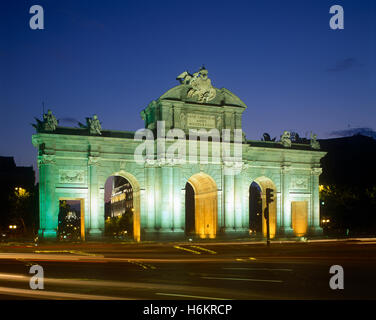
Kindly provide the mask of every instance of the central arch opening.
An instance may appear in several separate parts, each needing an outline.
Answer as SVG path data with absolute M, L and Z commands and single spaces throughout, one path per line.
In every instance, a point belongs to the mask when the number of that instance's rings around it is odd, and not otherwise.
M 186 219 L 186 225 L 185 230 L 187 235 L 191 235 L 193 234 L 202 238 L 215 238 L 217 231 L 217 217 L 218 213 L 217 206 L 217 187 L 215 181 L 208 175 L 204 173 L 198 173 L 189 178 L 185 188 L 186 199 L 185 203 Z

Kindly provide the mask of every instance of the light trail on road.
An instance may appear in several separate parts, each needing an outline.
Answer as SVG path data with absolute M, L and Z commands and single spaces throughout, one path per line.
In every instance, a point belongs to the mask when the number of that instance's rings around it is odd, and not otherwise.
M 96 299 L 90 295 L 112 298 L 123 297 L 127 299 L 229 299 L 340 299 L 344 297 L 352 299 L 374 297 L 376 257 L 376 247 L 364 242 L 365 246 L 335 243 L 330 244 L 295 244 L 267 246 L 251 246 L 246 244 L 228 245 L 198 244 L 194 243 L 178 245 L 178 249 L 169 243 L 159 245 L 153 244 L 139 244 L 114 247 L 96 246 L 94 250 L 92 245 L 78 247 L 42 248 L 3 249 L 0 253 L 0 280 L 3 292 L 0 292 L 1 297 L 16 296 L 43 299 L 48 299 L 48 293 L 43 297 L 30 293 L 29 282 L 33 275 L 28 273 L 31 265 L 38 264 L 44 268 L 45 292 L 52 292 L 50 299 L 65 299 L 69 297 L 57 295 L 60 291 L 64 294 L 84 294 L 79 299 Z M 331 291 L 328 284 L 330 277 L 329 268 L 334 264 L 344 266 L 346 290 Z M 187 250 L 199 252 L 198 254 Z
M 256 268 L 238 267 L 225 267 L 221 269 L 228 270 L 244 270 L 261 271 L 286 271 L 291 272 L 294 270 L 292 269 L 285 269 L 267 268 Z
M 14 288 L 4 287 L 0 287 L 0 294 L 4 294 L 8 295 L 25 297 L 43 299 L 73 300 L 130 300 L 132 299 L 121 297 L 116 297 L 88 294 L 82 294 L 62 292 L 51 291 L 39 290 L 31 290 Z
M 262 282 L 266 282 L 281 283 L 284 281 L 280 280 L 276 280 L 262 279 L 258 279 L 240 278 L 234 278 L 216 277 L 202 277 L 203 279 L 220 280 L 224 280 L 241 281 L 245 281 Z
M 166 293 L 156 293 L 156 295 L 169 296 L 175 297 L 190 298 L 198 299 L 213 300 L 232 300 L 230 299 L 224 298 L 212 297 L 202 296 L 186 295 L 182 294 Z

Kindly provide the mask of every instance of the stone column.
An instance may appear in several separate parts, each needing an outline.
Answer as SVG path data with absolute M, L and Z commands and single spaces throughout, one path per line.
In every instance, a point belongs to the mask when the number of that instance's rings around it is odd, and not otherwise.
M 99 225 L 100 227 L 99 218 L 99 208 L 100 204 L 99 197 L 98 170 L 99 163 L 100 157 L 89 156 L 88 162 L 89 184 L 89 195 L 90 215 L 89 228 L 88 232 L 89 237 L 93 239 L 95 238 L 99 238 L 102 236 L 103 230 L 100 230 Z
M 289 192 L 290 184 L 290 167 L 289 165 L 285 165 L 281 167 L 281 187 L 282 221 L 282 229 L 280 233 L 284 235 L 285 236 L 292 236 L 293 234 L 291 214 L 291 204 Z
M 43 155 L 38 157 L 38 164 L 40 175 L 39 185 L 40 199 L 40 227 L 38 234 L 41 238 L 49 240 L 55 240 L 57 236 L 58 219 L 59 209 L 59 201 L 55 195 L 55 183 L 58 179 L 58 176 L 55 172 L 55 164 L 56 164 L 54 155 Z
M 239 230 L 243 229 L 243 222 L 242 224 L 243 219 L 243 215 L 244 211 L 243 206 L 243 196 L 242 191 L 243 193 L 242 186 L 242 176 L 240 172 L 239 174 L 235 175 L 234 178 L 234 187 L 235 185 L 234 192 L 234 208 L 235 206 L 234 212 L 234 216 L 235 230 Z
M 161 200 L 161 231 L 171 231 L 172 227 L 172 207 L 173 183 L 172 175 L 173 171 L 171 166 L 164 165 L 161 169 L 162 171 L 160 190 L 162 202 Z
M 217 230 L 222 230 L 224 227 L 224 212 L 222 199 L 223 195 L 222 197 L 223 192 L 222 191 L 223 185 L 221 186 L 222 188 L 220 189 L 218 189 L 217 194 L 218 199 L 217 200 L 217 211 L 218 215 L 217 224 Z
M 155 192 L 154 188 L 155 182 L 155 167 L 151 164 L 146 166 L 145 171 L 146 169 L 146 181 L 147 203 L 147 211 L 146 232 L 150 231 L 151 232 L 155 231 L 155 218 L 156 220 L 155 212 L 155 208 L 156 204 L 155 199 Z
M 184 230 L 184 223 L 185 219 L 182 208 L 181 203 L 182 203 L 181 198 L 182 194 L 180 186 L 180 179 L 181 167 L 179 166 L 174 166 L 173 169 L 173 214 L 174 212 L 173 219 L 173 228 L 175 232 L 183 232 Z
M 320 225 L 320 220 L 319 185 L 319 177 L 322 172 L 322 168 L 312 168 L 311 173 L 311 183 L 310 188 L 311 186 L 311 208 L 309 213 L 308 226 L 310 235 L 321 235 L 323 231 Z
M 224 203 L 225 225 L 225 231 L 234 231 L 235 223 L 234 208 L 235 210 L 234 203 L 235 199 L 234 198 L 234 175 L 230 174 L 230 170 L 227 168 L 226 170 L 227 174 L 224 174 Z
M 98 218 L 97 222 L 98 224 L 97 226 L 100 231 L 101 229 L 102 234 L 104 233 L 105 227 L 105 210 L 104 191 L 105 191 L 104 188 L 99 188 L 99 185 L 98 187 L 99 192 L 98 195 Z
M 158 231 L 161 227 L 161 220 L 162 200 L 161 196 L 162 194 L 161 186 L 162 184 L 161 174 L 162 170 L 161 167 L 157 166 L 156 165 L 154 172 L 155 179 L 154 184 L 154 193 L 155 213 L 155 227 Z

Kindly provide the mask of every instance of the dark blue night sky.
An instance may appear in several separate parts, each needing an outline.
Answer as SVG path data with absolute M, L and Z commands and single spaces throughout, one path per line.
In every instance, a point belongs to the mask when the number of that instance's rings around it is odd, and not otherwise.
M 0 106 L 1 110 L 0 131 L 0 155 L 14 156 L 18 165 L 35 165 L 37 153 L 31 143 L 33 117 L 41 117 L 43 100 L 46 108 L 51 108 L 63 126 L 76 126 L 75 122 L 97 113 L 104 129 L 125 130 L 136 130 L 144 126 L 139 113 L 151 100 L 156 99 L 170 88 L 178 84 L 175 77 L 185 70 L 196 72 L 204 63 L 214 86 L 227 88 L 240 97 L 248 106 L 243 117 L 243 128 L 248 139 L 260 139 L 265 131 L 278 138 L 283 130 L 297 131 L 302 137 L 311 131 L 316 132 L 319 138 L 330 138 L 333 132 L 359 127 L 376 128 L 376 0 L 348 1 L 331 0 L 267 1 L 149 1 L 59 0 L 40 1 L 2 0 L 0 10 Z M 345 29 L 333 31 L 329 27 L 329 7 L 335 4 L 342 4 L 345 14 Z M 45 17 L 45 30 L 31 30 L 29 26 L 29 8 L 36 4 L 43 5 Z

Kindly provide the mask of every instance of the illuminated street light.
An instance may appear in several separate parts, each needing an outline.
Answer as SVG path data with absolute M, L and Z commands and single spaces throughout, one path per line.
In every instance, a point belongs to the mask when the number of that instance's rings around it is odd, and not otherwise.
M 17 196 L 22 196 L 20 197 L 27 196 L 29 195 L 26 189 L 25 189 L 21 187 L 15 187 L 15 190 L 17 194 Z

